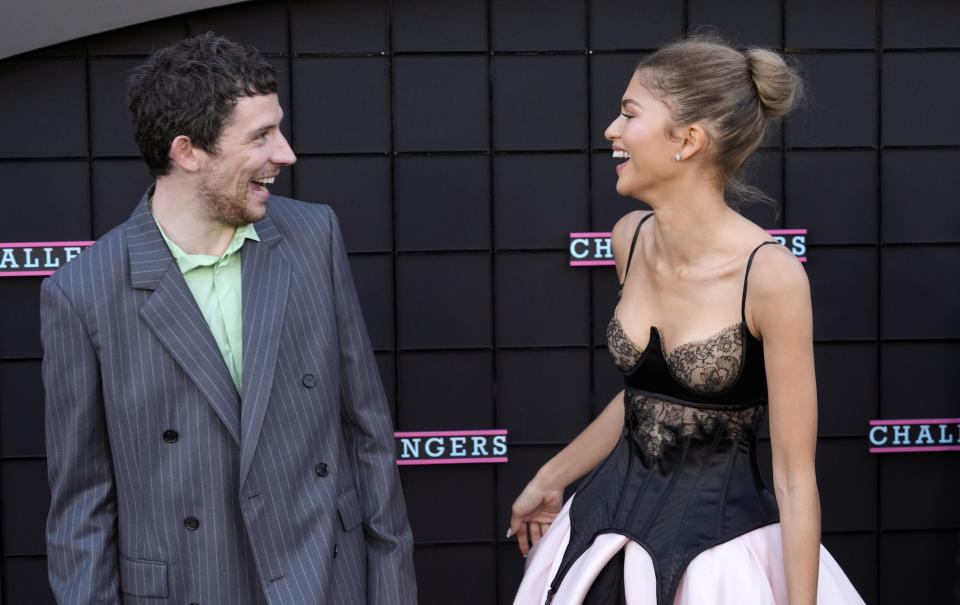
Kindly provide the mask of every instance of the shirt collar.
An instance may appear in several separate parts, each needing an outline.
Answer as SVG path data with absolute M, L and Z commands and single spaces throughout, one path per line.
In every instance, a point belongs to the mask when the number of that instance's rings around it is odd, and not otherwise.
M 242 247 L 247 239 L 261 241 L 253 224 L 248 224 L 237 227 L 235 233 L 223 254 L 219 257 L 210 255 L 198 254 L 189 254 L 183 251 L 178 245 L 168 238 L 154 215 L 154 220 L 175 261 L 180 269 L 181 273 L 186 273 L 198 267 L 211 266 L 237 253 Z

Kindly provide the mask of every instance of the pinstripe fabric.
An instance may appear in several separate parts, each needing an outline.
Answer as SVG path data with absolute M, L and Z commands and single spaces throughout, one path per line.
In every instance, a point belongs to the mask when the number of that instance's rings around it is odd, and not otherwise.
M 60 603 L 338 604 L 416 603 L 411 537 L 394 462 L 391 421 L 361 316 L 336 218 L 328 207 L 272 197 L 267 217 L 255 225 L 262 241 L 248 241 L 243 249 L 243 401 L 238 395 L 214 340 L 142 199 L 131 218 L 43 283 L 41 301 L 51 502 L 47 533 L 50 582 Z

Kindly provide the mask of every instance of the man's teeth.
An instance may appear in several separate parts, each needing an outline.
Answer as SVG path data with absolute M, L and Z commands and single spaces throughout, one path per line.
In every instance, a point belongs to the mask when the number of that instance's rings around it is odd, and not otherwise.
M 623 150 L 614 150 L 612 153 L 612 157 L 615 158 L 629 159 L 631 155 L 627 152 Z
M 270 178 L 254 179 L 253 182 L 263 185 L 273 184 L 275 180 L 275 177 L 268 177 Z

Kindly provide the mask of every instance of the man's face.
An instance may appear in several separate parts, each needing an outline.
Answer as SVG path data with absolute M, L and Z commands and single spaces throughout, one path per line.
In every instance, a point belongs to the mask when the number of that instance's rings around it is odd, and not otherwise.
M 207 155 L 201 168 L 198 194 L 210 219 L 224 224 L 238 226 L 259 221 L 266 214 L 266 202 L 270 195 L 267 187 L 279 173 L 279 167 L 293 164 L 297 159 L 279 128 L 283 113 L 276 94 L 240 97 L 217 143 L 218 152 L 215 156 Z

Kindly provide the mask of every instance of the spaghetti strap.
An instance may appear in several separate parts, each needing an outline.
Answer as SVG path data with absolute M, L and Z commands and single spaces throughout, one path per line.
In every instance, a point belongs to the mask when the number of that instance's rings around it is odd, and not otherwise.
M 641 227 L 647 220 L 653 216 L 653 211 L 641 219 L 636 228 L 631 245 L 623 278 L 621 282 L 621 287 L 624 285 L 630 266 Z
M 748 278 L 751 266 L 755 255 L 760 248 L 769 244 L 779 244 L 779 242 L 774 240 L 769 241 L 764 241 L 754 248 L 749 257 L 746 268 L 743 287 L 741 309 L 741 317 L 744 324 L 746 324 L 745 311 Z

